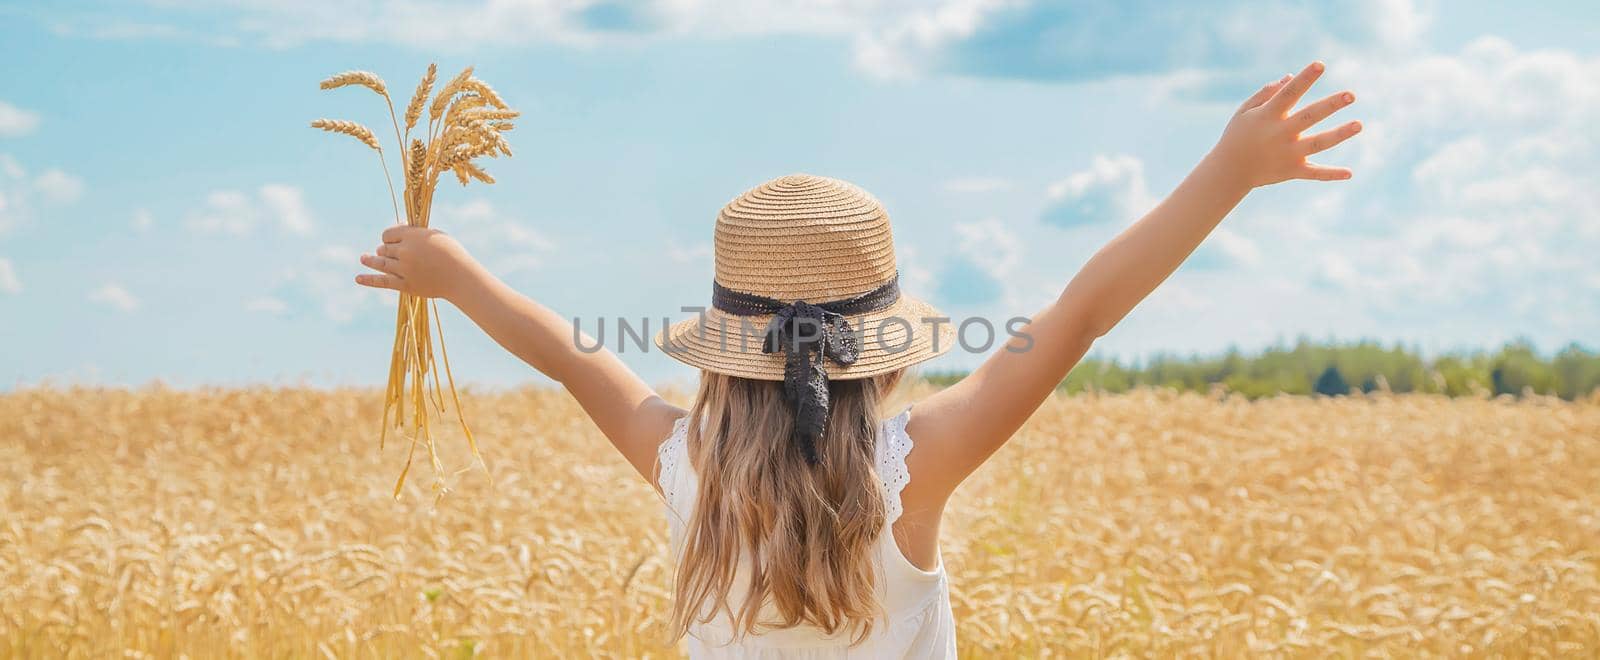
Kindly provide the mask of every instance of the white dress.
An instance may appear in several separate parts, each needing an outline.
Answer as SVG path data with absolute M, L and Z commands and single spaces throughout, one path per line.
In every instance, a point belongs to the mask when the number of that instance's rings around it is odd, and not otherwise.
M 874 623 L 870 636 L 854 647 L 847 631 L 828 636 L 812 626 L 773 630 L 735 640 L 725 614 L 709 623 L 691 626 L 686 643 L 692 659 L 749 658 L 783 659 L 890 658 L 942 659 L 956 657 L 955 628 L 945 571 L 941 558 L 934 571 L 921 570 L 904 557 L 895 543 L 891 527 L 903 510 L 899 493 L 911 479 L 904 460 L 914 445 L 905 430 L 910 413 L 910 408 L 880 424 L 876 450 L 877 469 L 885 487 L 886 522 L 878 543 L 876 560 L 881 574 L 877 594 L 887 615 Z M 681 557 L 685 527 L 697 495 L 697 479 L 688 456 L 686 441 L 687 417 L 677 421 L 672 434 L 658 447 L 660 466 L 659 481 L 666 500 L 673 557 Z M 748 574 L 747 567 L 739 569 L 736 580 Z

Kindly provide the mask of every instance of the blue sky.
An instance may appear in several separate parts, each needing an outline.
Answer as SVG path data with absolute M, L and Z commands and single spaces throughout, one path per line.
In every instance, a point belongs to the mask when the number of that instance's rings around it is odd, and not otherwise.
M 517 157 L 490 163 L 496 187 L 441 187 L 434 218 L 519 289 L 572 317 L 650 319 L 652 330 L 683 305 L 704 304 L 711 274 L 710 233 L 717 208 L 748 187 L 792 171 L 844 177 L 874 192 L 892 213 L 906 286 L 956 316 L 1029 314 L 1051 299 L 1097 247 L 1161 198 L 1210 147 L 1238 99 L 1258 85 L 1320 57 L 1331 67 L 1318 93 L 1355 89 L 1365 133 L 1321 158 L 1357 170 L 1348 184 L 1291 183 L 1256 192 L 1170 282 L 1097 346 L 1109 356 L 1254 348 L 1299 337 L 1400 340 L 1432 352 L 1531 338 L 1544 350 L 1600 338 L 1600 51 L 1600 10 L 1593 3 L 1361 2 L 1228 3 L 833 0 L 826 2 L 495 0 L 486 4 L 433 2 L 163 2 L 0 3 L 0 46 L 11 65 L 0 71 L 0 325 L 6 332 L 0 383 L 373 384 L 381 381 L 392 331 L 392 300 L 349 283 L 392 214 L 371 152 L 305 127 L 312 117 L 340 117 L 383 127 L 381 104 L 360 90 L 318 91 L 316 81 L 338 70 L 369 69 L 407 91 L 431 60 L 449 74 L 470 63 L 524 114 L 511 138 Z M 536 376 L 451 312 L 445 324 L 458 377 L 478 384 L 513 385 Z M 686 381 L 693 374 L 665 357 L 630 349 L 623 357 L 653 382 Z M 981 357 L 950 355 L 928 368 L 968 368 Z

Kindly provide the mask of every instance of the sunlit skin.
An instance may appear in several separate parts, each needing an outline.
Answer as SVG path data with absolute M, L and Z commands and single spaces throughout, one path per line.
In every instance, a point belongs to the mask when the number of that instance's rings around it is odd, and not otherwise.
M 1360 133 L 1361 125 L 1354 120 L 1317 133 L 1310 130 L 1356 100 L 1347 90 L 1295 109 L 1326 68 L 1315 61 L 1300 72 L 1266 84 L 1238 107 L 1215 146 L 1167 198 L 1096 253 L 1049 306 L 1038 312 L 1007 348 L 996 352 L 967 378 L 916 403 L 908 430 L 916 445 L 907 462 L 914 477 L 901 495 L 906 510 L 893 527 L 897 543 L 912 562 L 926 568 L 936 564 L 938 532 L 946 501 L 959 484 L 1011 437 L 1093 345 L 1178 268 L 1220 222 L 1252 189 L 1294 179 L 1337 181 L 1351 178 L 1350 169 L 1313 163 L 1307 159 Z M 457 241 L 437 229 L 396 226 L 382 232 L 382 244 L 360 262 L 377 273 L 358 275 L 357 284 L 447 300 L 459 308 L 505 349 L 564 386 L 635 469 L 649 480 L 657 446 L 685 411 L 663 400 L 610 351 L 582 352 L 574 345 L 572 325 L 562 316 L 510 288 L 473 259 Z

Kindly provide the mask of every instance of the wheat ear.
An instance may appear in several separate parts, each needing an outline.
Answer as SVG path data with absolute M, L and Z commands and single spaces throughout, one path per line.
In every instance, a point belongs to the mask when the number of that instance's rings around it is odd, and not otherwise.
M 396 217 L 396 223 L 400 224 L 400 212 L 391 177 L 378 140 L 370 129 L 358 123 L 344 120 L 322 119 L 316 119 L 311 122 L 311 127 L 326 131 L 348 135 L 356 138 L 377 152 L 391 196 L 391 201 Z
M 477 93 L 485 98 L 494 107 L 503 109 L 507 107 L 506 104 L 490 85 L 480 79 L 474 78 L 469 78 L 462 83 L 463 88 Z
M 387 97 L 387 87 L 383 80 L 374 73 L 363 71 L 348 71 L 331 76 L 320 83 L 320 88 L 326 90 L 353 85 L 366 87 L 379 94 Z
M 423 198 L 423 188 L 427 166 L 426 157 L 427 151 L 421 139 L 412 139 L 407 167 L 407 196 L 408 202 L 411 206 L 411 224 L 426 225 L 426 208 L 422 206 Z
M 412 99 L 408 105 L 405 114 L 405 127 L 406 135 L 409 136 L 409 132 L 416 124 L 420 117 L 421 113 L 436 80 L 437 66 L 431 62 L 426 73 L 419 83 Z
M 495 183 L 494 178 L 476 164 L 469 161 L 458 164 L 456 171 L 458 175 L 464 171 L 465 174 L 486 184 L 491 184 Z M 462 181 L 464 186 L 466 181 Z
M 319 87 L 324 90 L 328 90 L 353 85 L 365 87 L 373 91 L 383 97 L 388 108 L 398 145 L 403 155 L 406 145 L 405 140 L 402 136 L 391 98 L 388 93 L 386 84 L 378 75 L 365 71 L 348 71 L 331 76 L 320 83 Z
M 354 137 L 373 149 L 381 152 L 381 146 L 373 133 L 369 128 L 352 121 L 329 119 L 318 119 L 311 122 L 311 127 L 321 129 L 325 131 L 343 134 Z
M 471 78 L 473 68 L 469 66 L 438 91 L 430 108 L 430 121 L 437 121 L 443 114 L 446 106 L 454 95 L 461 90 L 464 83 Z

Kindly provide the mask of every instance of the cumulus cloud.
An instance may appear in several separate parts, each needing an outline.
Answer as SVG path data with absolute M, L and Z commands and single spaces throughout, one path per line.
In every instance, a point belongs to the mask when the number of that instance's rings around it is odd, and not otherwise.
M 22 285 L 10 260 L 5 258 L 0 258 L 0 294 L 13 295 L 22 292 Z
M 58 169 L 50 169 L 40 174 L 34 181 L 34 186 L 44 198 L 52 202 L 65 204 L 77 201 L 83 193 L 85 187 L 81 179 L 66 173 Z
M 1156 203 L 1147 186 L 1142 162 L 1135 157 L 1124 155 L 1109 156 L 1096 155 L 1088 169 L 1073 174 L 1050 186 L 1047 192 L 1050 201 L 1041 218 L 1046 223 L 1062 227 L 1070 227 L 1114 221 L 1132 222 Z
M 1391 49 L 1410 45 L 1430 21 L 1412 0 L 1348 0 L 1314 3 L 1266 3 L 1235 1 L 1192 3 L 1144 0 L 1136 1 L 1029 2 L 998 0 L 945 0 L 935 5 L 891 19 L 889 24 L 869 29 L 857 39 L 857 62 L 864 71 L 887 78 L 937 73 L 1003 78 L 1066 81 L 1094 80 L 1111 76 L 1161 74 L 1184 69 L 1237 69 L 1263 61 L 1297 60 L 1336 48 Z
M 946 59 L 941 52 L 953 45 L 972 38 L 984 24 L 986 18 L 998 11 L 1010 7 L 1021 7 L 1027 4 L 1013 0 L 946 0 L 924 10 L 909 12 L 900 20 L 878 28 L 864 30 L 855 40 L 855 61 L 860 68 L 869 73 L 883 78 L 904 78 L 916 76 Z
M 446 205 L 435 208 L 432 218 L 438 219 L 439 224 L 450 227 L 453 235 L 495 272 L 510 275 L 535 269 L 541 266 L 545 256 L 555 248 L 555 244 L 543 234 L 517 219 L 504 214 L 486 200 L 478 199 L 458 205 Z
M 130 312 L 136 310 L 140 305 L 140 301 L 125 288 L 121 285 L 113 282 L 105 284 L 89 292 L 88 297 L 90 301 L 103 305 L 122 312 Z
M 462 49 L 464 44 L 496 46 L 547 43 L 584 47 L 621 40 L 747 37 L 774 34 L 822 35 L 850 42 L 856 67 L 870 75 L 892 79 L 937 74 L 1052 80 L 1081 80 L 1191 68 L 1229 68 L 1256 61 L 1292 59 L 1338 47 L 1384 49 L 1411 43 L 1429 24 L 1429 16 L 1412 0 L 1343 0 L 1315 3 L 1207 2 L 1085 0 L 1070 2 L 1032 0 L 660 0 L 639 3 L 608 0 L 493 0 L 475 3 L 422 0 L 407 2 L 320 3 L 307 0 L 243 0 L 216 7 L 183 4 L 166 6 L 136 18 L 107 12 L 71 12 L 53 18 L 52 28 L 61 33 L 101 39 L 179 39 L 222 44 L 251 43 L 282 49 L 315 42 L 386 43 L 429 49 Z
M 152 213 L 146 209 L 139 209 L 134 212 L 131 222 L 131 226 L 137 231 L 142 233 L 150 230 L 154 224 L 154 218 Z
M 957 240 L 957 251 L 946 260 L 938 277 L 937 292 L 940 300 L 956 305 L 977 305 L 1006 300 L 1010 295 L 1009 277 L 1017 265 L 1022 253 L 1022 243 L 1014 230 L 995 218 L 989 218 L 978 222 L 957 224 L 953 227 Z
M 260 187 L 253 195 L 235 190 L 219 190 L 208 193 L 202 206 L 189 214 L 187 224 L 194 231 L 205 234 L 250 235 L 261 224 L 273 224 L 286 233 L 298 235 L 310 235 L 314 229 L 313 217 L 305 203 L 302 191 L 297 187 L 280 184 L 268 184 Z
M 0 101 L 0 137 L 19 137 L 33 132 L 38 125 L 39 121 L 37 114 L 22 109 L 4 101 Z
M 357 285 L 353 281 L 353 274 L 362 271 L 358 252 L 342 245 L 324 245 L 309 252 L 282 274 L 280 288 L 284 293 L 295 292 L 298 299 L 309 302 L 327 319 L 337 323 L 347 323 L 353 320 L 363 311 L 377 306 L 386 299 L 387 292 Z M 290 303 L 274 296 L 253 299 L 245 304 L 248 310 L 261 313 L 280 314 L 289 311 Z
M 304 235 L 311 233 L 313 226 L 311 215 L 305 204 L 301 190 L 295 187 L 279 184 L 268 184 L 259 188 L 258 195 L 265 209 L 267 217 L 275 219 L 282 228 L 290 233 Z
M 1191 267 L 1206 269 L 1219 269 L 1254 266 L 1262 262 L 1262 254 L 1255 240 L 1225 227 L 1217 227 L 1192 255 L 1185 264 Z
M 0 154 L 0 234 L 34 219 L 40 207 L 68 205 L 80 199 L 85 189 L 82 180 L 59 169 L 50 169 L 32 177 L 19 161 L 7 154 Z
M 1510 306 L 1555 319 L 1560 309 L 1568 319 L 1600 320 L 1600 305 L 1591 297 L 1573 300 L 1563 292 L 1600 273 L 1600 192 L 1600 150 L 1592 128 L 1600 119 L 1600 60 L 1560 51 L 1521 50 L 1500 39 L 1487 36 L 1457 52 L 1395 61 L 1352 60 L 1342 67 L 1349 78 L 1362 80 L 1363 98 L 1373 106 L 1364 136 L 1345 157 L 1355 159 L 1359 180 L 1337 217 L 1323 220 L 1338 252 L 1323 256 L 1316 267 L 1316 283 L 1358 296 L 1362 304 L 1391 310 L 1447 309 L 1521 302 Z

